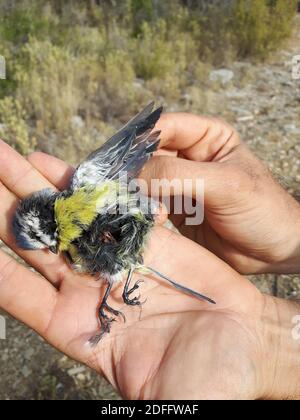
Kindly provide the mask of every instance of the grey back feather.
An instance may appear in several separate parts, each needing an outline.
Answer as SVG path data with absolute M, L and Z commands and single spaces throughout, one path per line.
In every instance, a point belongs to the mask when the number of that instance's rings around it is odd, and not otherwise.
M 126 173 L 128 181 L 137 176 L 144 165 L 149 159 L 158 146 L 160 132 L 151 133 L 162 112 L 162 107 L 153 111 L 154 103 L 152 102 L 131 120 L 119 131 L 113 136 L 101 147 L 89 155 L 87 159 L 78 166 L 71 180 L 70 189 L 74 190 L 86 185 L 96 185 L 106 180 L 116 179 L 120 173 Z

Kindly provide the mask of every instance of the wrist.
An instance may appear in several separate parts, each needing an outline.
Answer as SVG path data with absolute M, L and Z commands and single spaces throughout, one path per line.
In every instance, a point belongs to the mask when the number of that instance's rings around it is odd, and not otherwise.
M 268 272 L 283 274 L 296 274 L 300 273 L 300 205 L 290 197 L 292 200 L 289 207 L 290 209 L 288 220 L 285 220 L 282 226 L 282 231 L 280 236 L 280 227 L 278 226 L 274 228 L 277 229 L 277 234 L 280 239 L 278 239 L 278 249 L 274 253 L 272 262 L 270 262 Z
M 261 318 L 262 331 L 263 353 L 260 362 L 260 370 L 262 374 L 262 381 L 261 398 L 268 399 L 300 399 L 300 304 L 297 302 L 287 301 L 266 296 L 264 308 Z

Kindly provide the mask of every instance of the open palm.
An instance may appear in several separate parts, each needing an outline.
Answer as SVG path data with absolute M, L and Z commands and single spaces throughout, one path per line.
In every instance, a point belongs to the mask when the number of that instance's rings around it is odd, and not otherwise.
M 33 154 L 28 161 L 19 155 L 4 142 L 0 142 L 0 238 L 34 269 L 36 273 L 20 264 L 4 253 L 0 252 L 0 306 L 5 310 L 34 329 L 52 345 L 69 356 L 93 368 L 103 375 L 127 398 L 252 398 L 258 396 L 259 391 L 254 386 L 257 378 L 256 365 L 259 346 L 263 332 L 260 321 L 264 300 L 263 296 L 245 279 L 208 251 L 188 239 L 159 226 L 153 228 L 145 258 L 147 264 L 177 281 L 211 297 L 218 303 L 214 306 L 182 294 L 158 279 L 147 277 L 138 290 L 146 301 L 142 308 L 126 307 L 121 299 L 121 284 L 113 291 L 109 304 L 125 313 L 126 323 L 119 319 L 113 324 L 111 334 L 105 336 L 95 348 L 90 346 L 87 341 L 98 330 L 97 310 L 103 291 L 103 283 L 90 277 L 74 274 L 63 258 L 44 251 L 27 252 L 16 248 L 11 232 L 11 219 L 19 199 L 34 191 L 47 187 L 63 188 L 72 170 L 64 163 L 52 157 L 41 154 Z

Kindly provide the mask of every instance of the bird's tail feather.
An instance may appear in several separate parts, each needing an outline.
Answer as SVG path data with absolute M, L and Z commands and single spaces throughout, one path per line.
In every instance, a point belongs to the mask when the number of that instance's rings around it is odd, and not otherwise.
M 152 268 L 147 266 L 143 266 L 141 271 L 146 270 L 144 271 L 150 272 L 163 279 L 170 283 L 173 286 L 177 289 L 182 292 L 190 295 L 199 299 L 204 300 L 212 304 L 216 304 L 216 302 L 210 298 L 195 291 L 172 280 L 166 276 L 162 274 L 156 270 Z

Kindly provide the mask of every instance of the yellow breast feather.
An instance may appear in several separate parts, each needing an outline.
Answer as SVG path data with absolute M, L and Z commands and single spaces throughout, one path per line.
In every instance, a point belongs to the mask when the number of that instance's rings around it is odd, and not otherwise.
M 55 210 L 55 217 L 58 228 L 59 242 L 59 251 L 67 251 L 74 240 L 80 237 L 85 228 L 91 225 L 99 213 L 99 209 L 103 208 L 111 198 L 112 194 L 117 190 L 117 186 L 115 182 L 108 181 L 100 186 L 92 187 L 90 186 L 81 188 L 75 191 L 71 196 L 58 198 L 55 203 L 54 212 Z

